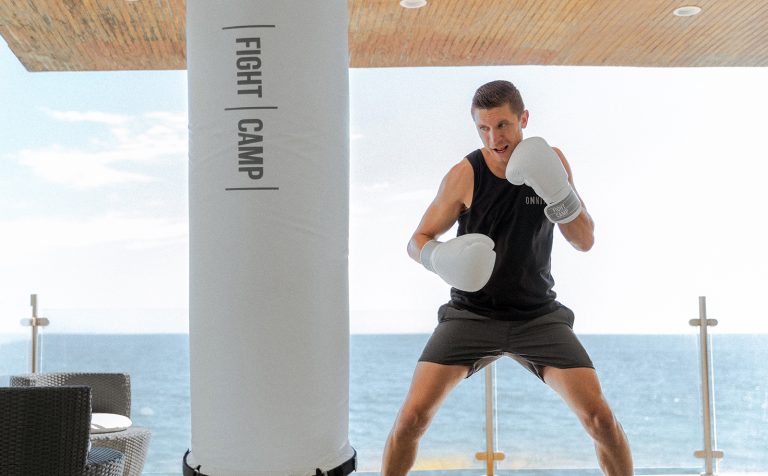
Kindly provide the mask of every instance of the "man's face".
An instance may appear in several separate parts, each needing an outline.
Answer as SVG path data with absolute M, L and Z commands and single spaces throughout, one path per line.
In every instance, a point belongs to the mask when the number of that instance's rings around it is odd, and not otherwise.
M 474 109 L 473 114 L 474 121 L 483 144 L 491 153 L 494 158 L 506 163 L 514 149 L 523 139 L 522 129 L 526 127 L 528 118 L 528 110 L 524 111 L 520 117 L 513 112 L 508 103 L 502 106 L 489 109 Z

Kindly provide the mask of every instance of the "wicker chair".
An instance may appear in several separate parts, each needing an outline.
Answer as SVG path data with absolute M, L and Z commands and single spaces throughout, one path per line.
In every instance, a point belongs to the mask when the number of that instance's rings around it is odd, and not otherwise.
M 0 475 L 9 476 L 121 476 L 124 469 L 124 455 L 118 451 L 106 448 L 99 448 L 88 451 L 88 439 L 90 423 L 90 388 L 82 386 L 53 388 L 0 388 Z
M 10 386 L 15 387 L 56 387 L 66 385 L 85 385 L 90 387 L 92 391 L 92 408 L 94 413 L 109 413 L 118 414 L 130 417 L 131 407 L 131 396 L 130 375 L 120 373 L 43 373 L 41 374 L 28 374 L 11 376 Z M 152 431 L 147 428 L 132 426 L 119 432 L 91 434 L 91 441 L 94 447 L 112 448 L 125 454 L 125 468 L 122 476 L 140 476 L 145 463 Z

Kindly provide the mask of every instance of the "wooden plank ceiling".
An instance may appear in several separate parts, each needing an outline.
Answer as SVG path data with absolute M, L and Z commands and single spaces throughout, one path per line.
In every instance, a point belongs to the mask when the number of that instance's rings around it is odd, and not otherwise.
M 350 67 L 398 67 L 493 65 L 593 65 L 669 67 L 700 66 L 768 66 L 768 0 L 432 0 L 422 9 L 403 9 L 396 0 L 349 0 Z M 0 0 L 0 33 L 28 71 L 156 70 L 185 69 L 185 0 Z M 671 14 L 675 8 L 691 4 L 702 7 L 702 13 L 693 17 L 678 17 Z

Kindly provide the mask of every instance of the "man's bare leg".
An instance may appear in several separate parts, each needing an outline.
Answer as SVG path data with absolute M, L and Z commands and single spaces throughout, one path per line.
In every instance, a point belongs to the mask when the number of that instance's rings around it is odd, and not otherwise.
M 410 388 L 385 445 L 381 476 L 405 476 L 415 462 L 419 440 L 426 431 L 432 419 L 443 401 L 450 391 L 467 375 L 468 367 L 461 365 L 444 365 L 428 362 L 419 362 L 416 367 Z
M 589 368 L 559 369 L 546 367 L 543 374 L 545 382 L 556 391 L 576 414 L 584 427 L 594 440 L 597 456 L 603 472 L 608 476 L 631 476 L 633 472 L 633 466 L 632 457 L 627 438 L 620 424 L 615 417 L 603 395 L 596 372 Z

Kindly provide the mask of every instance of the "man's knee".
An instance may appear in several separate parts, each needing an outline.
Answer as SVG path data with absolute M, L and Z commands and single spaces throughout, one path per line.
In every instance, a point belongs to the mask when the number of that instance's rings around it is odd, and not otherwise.
M 614 438 L 620 430 L 619 424 L 611 409 L 606 405 L 600 405 L 589 410 L 580 417 L 583 425 L 592 438 L 601 441 Z
M 403 409 L 398 416 L 395 425 L 393 433 L 396 439 L 415 440 L 419 439 L 427 430 L 431 421 L 431 417 L 428 412 L 416 409 Z

